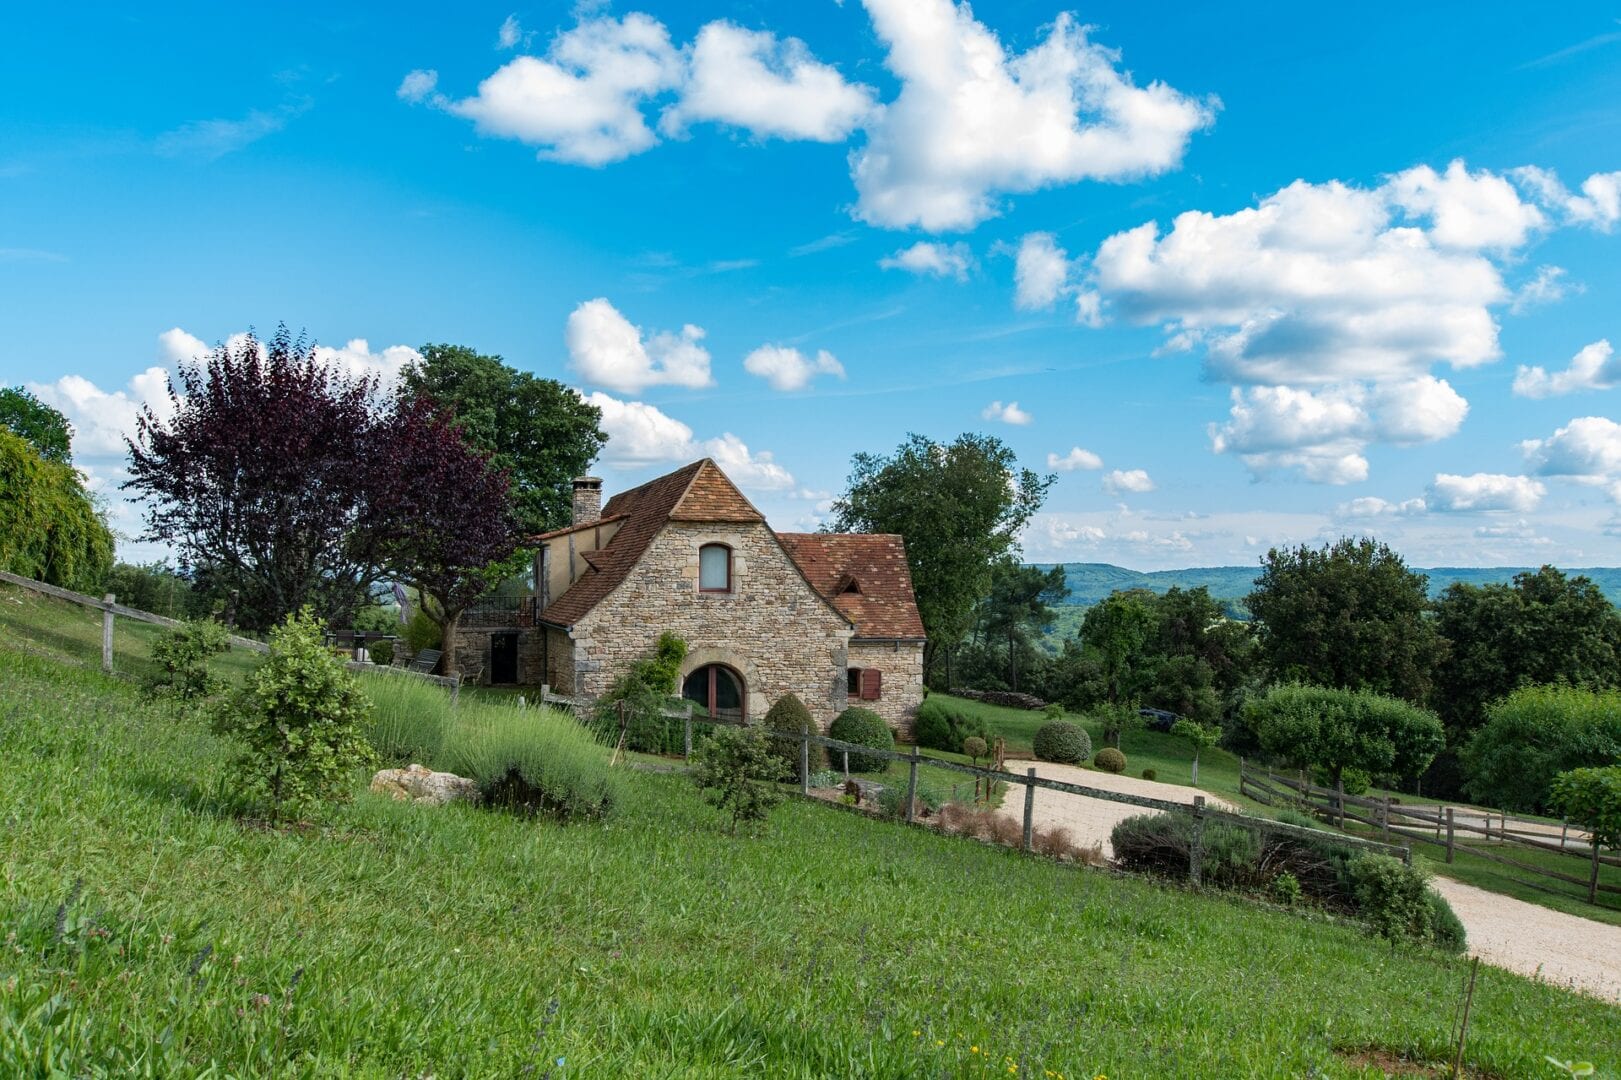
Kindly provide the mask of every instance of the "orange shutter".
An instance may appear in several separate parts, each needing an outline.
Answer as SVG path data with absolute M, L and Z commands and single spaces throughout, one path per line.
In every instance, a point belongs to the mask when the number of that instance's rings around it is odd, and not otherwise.
M 882 671 L 875 668 L 869 668 L 861 670 L 861 700 L 878 700 L 881 696 Z

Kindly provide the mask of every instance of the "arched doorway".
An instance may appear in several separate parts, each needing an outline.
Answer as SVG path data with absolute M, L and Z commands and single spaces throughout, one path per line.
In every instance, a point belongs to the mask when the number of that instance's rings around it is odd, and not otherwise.
M 682 696 L 701 707 L 713 718 L 740 724 L 745 718 L 746 690 L 742 676 L 730 667 L 720 664 L 709 664 L 696 669 L 687 676 L 683 683 Z

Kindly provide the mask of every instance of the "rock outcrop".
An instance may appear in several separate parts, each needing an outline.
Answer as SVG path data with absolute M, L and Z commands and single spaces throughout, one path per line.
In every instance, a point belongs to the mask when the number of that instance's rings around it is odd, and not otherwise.
M 419 764 L 411 764 L 407 769 L 387 769 L 376 772 L 370 784 L 371 790 L 388 794 L 396 799 L 431 805 L 441 805 L 458 801 L 478 802 L 480 797 L 478 786 L 474 780 L 446 772 L 435 772 Z

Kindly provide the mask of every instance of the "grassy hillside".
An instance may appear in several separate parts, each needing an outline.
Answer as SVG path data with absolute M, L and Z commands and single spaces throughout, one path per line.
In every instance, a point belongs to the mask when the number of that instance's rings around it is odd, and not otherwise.
M 620 813 L 602 824 L 562 826 L 469 808 L 413 808 L 365 793 L 308 827 L 269 831 L 223 815 L 229 749 L 193 719 L 143 701 L 133 686 L 14 647 L 0 641 L 0 758 L 9 764 L 0 803 L 0 1076 L 109 1075 L 873 1077 L 1055 1075 L 1068 1077 L 1379 1076 L 1351 1062 L 1356 1050 L 1376 1045 L 1431 1061 L 1443 1059 L 1463 966 L 1438 954 L 1396 952 L 1354 928 L 1051 863 L 796 801 L 781 808 L 764 839 L 730 839 L 684 778 L 630 772 Z M 1475 1002 L 1469 1058 L 1500 1076 L 1544 1075 L 1544 1053 L 1593 1058 L 1612 1077 L 1621 1066 L 1621 1009 L 1486 969 Z
M 1213 567 L 1144 572 L 1098 563 L 1064 563 L 1066 581 L 1072 592 L 1067 604 L 1084 607 L 1097 603 L 1116 590 L 1140 588 L 1163 594 L 1173 587 L 1188 589 L 1205 586 L 1212 596 L 1233 603 L 1235 616 L 1244 614 L 1236 606 L 1252 589 L 1260 567 Z M 1459 582 L 1475 585 L 1510 582 L 1517 573 L 1537 569 L 1533 567 L 1456 568 L 1442 567 L 1416 570 L 1429 576 L 1430 595 L 1437 596 L 1451 584 Z M 1567 574 L 1589 576 L 1613 603 L 1621 604 L 1621 568 L 1585 568 L 1565 570 Z M 1037 564 L 1046 570 L 1055 564 Z

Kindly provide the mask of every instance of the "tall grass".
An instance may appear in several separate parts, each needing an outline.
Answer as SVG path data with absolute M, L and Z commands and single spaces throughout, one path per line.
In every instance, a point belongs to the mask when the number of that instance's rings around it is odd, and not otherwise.
M 368 737 L 384 761 L 396 764 L 418 763 L 475 779 L 488 803 L 528 813 L 541 813 L 564 819 L 603 816 L 620 800 L 620 776 L 608 767 L 607 752 L 594 735 L 571 716 L 547 709 L 523 709 L 501 702 L 468 698 L 453 706 L 444 688 L 406 676 L 379 672 L 364 674 L 362 684 L 374 707 Z

